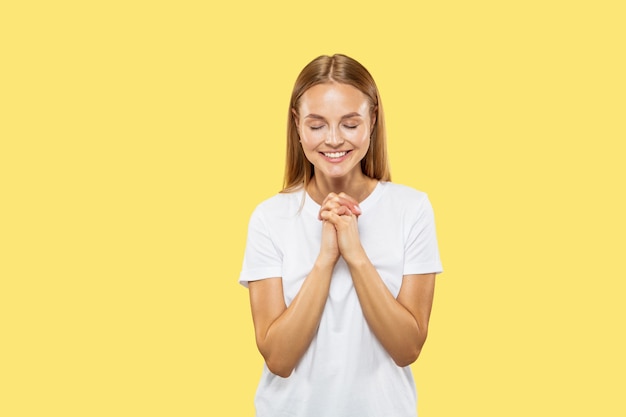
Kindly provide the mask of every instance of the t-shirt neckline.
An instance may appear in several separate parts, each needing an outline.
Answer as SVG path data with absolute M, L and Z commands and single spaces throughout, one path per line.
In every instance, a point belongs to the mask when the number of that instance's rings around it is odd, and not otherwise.
M 376 185 L 374 189 L 363 201 L 359 203 L 359 206 L 364 213 L 368 210 L 367 209 L 374 205 L 379 198 L 384 189 L 385 182 L 381 181 L 377 181 Z M 317 214 L 320 210 L 321 206 L 312 199 L 306 190 L 302 189 L 305 195 L 305 199 L 304 208 L 309 212 Z

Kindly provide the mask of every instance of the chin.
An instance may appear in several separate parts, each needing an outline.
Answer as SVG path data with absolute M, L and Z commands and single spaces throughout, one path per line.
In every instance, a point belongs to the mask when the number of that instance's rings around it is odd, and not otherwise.
M 347 170 L 341 169 L 343 170 L 330 170 L 332 171 L 324 170 L 316 170 L 317 173 L 329 179 L 341 179 L 350 175 L 353 171 L 354 170 Z

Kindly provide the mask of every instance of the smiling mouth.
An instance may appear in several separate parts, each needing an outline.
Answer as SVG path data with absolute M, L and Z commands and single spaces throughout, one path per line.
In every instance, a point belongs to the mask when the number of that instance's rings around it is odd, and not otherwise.
M 343 151 L 341 152 L 322 152 L 322 154 L 328 158 L 335 159 L 341 158 L 342 157 L 346 155 L 349 151 Z

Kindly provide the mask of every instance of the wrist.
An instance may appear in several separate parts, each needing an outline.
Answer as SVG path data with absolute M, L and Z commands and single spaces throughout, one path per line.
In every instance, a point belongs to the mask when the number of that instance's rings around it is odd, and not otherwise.
M 349 267 L 360 267 L 369 263 L 369 259 L 363 248 L 359 244 L 359 247 L 349 252 L 343 253 L 342 252 L 342 256 Z
M 333 269 L 338 260 L 338 256 L 332 256 L 330 255 L 326 256 L 322 254 L 320 254 L 316 260 L 314 266 L 314 268 L 324 271 L 325 270 L 330 270 L 331 273 Z

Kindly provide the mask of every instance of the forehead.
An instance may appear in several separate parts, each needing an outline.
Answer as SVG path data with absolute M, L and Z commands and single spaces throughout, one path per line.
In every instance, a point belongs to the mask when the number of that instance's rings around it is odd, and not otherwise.
M 301 112 L 305 115 L 310 113 L 321 114 L 327 114 L 334 113 L 345 114 L 353 112 L 357 112 L 363 115 L 367 114 L 367 110 L 369 106 L 369 100 L 361 91 L 351 85 L 338 83 L 325 83 L 316 85 L 310 88 L 301 96 L 299 106 Z

